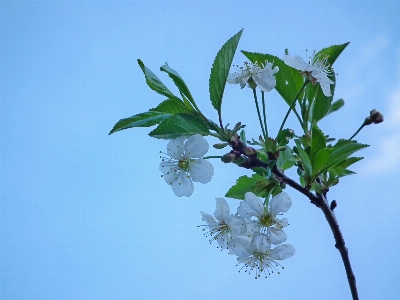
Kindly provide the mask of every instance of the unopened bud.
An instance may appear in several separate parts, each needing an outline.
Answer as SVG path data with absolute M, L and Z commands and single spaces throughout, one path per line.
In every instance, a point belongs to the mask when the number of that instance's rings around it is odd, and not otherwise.
M 218 144 L 214 144 L 213 147 L 217 149 L 222 149 L 228 145 L 228 143 L 216 143 Z
M 371 110 L 370 114 L 370 118 L 374 124 L 378 124 L 382 122 L 383 122 L 384 118 L 383 114 L 381 114 L 378 110 L 375 109 Z
M 254 148 L 250 147 L 246 147 L 245 150 L 245 154 L 250 157 L 255 157 L 257 156 L 257 152 Z
M 379 123 L 383 122 L 384 118 L 382 114 L 378 111 L 375 109 L 374 109 L 370 111 L 370 116 L 365 119 L 364 123 L 365 125 L 369 125 L 373 123 L 375 124 L 379 124 Z
M 337 204 L 336 200 L 333 200 L 330 205 L 330 209 L 333 211 L 337 206 Z
M 223 155 L 221 159 L 221 161 L 225 163 L 229 163 L 233 162 L 236 158 L 236 155 L 232 153 L 228 153 L 224 155 Z

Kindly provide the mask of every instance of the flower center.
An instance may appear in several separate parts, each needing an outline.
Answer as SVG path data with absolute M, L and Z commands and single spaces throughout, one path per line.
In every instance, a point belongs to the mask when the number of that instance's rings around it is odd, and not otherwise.
M 266 227 L 269 227 L 274 224 L 275 219 L 272 215 L 268 214 L 266 214 L 262 216 L 259 220 L 260 224 L 261 224 Z
M 189 167 L 190 160 L 183 158 L 184 159 L 180 159 L 178 163 L 178 167 L 183 170 L 187 171 Z
M 312 66 L 318 70 L 320 72 L 326 73 L 328 76 L 332 71 L 328 62 L 329 55 L 326 55 L 322 57 L 320 56 L 322 55 L 315 55 L 315 54 L 311 57 L 312 65 Z

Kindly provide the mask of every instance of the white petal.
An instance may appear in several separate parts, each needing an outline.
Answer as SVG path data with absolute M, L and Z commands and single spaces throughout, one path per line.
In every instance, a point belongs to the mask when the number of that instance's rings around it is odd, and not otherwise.
M 249 252 L 254 253 L 264 253 L 268 250 L 270 249 L 271 245 L 269 241 L 267 236 L 261 233 L 255 233 L 249 246 Z
M 334 83 L 333 81 L 328 78 L 328 77 L 325 73 L 321 72 L 322 73 L 316 76 L 318 77 L 315 77 L 320 84 L 322 90 L 325 96 L 330 97 L 331 95 L 330 85 Z
M 296 251 L 294 247 L 290 244 L 282 244 L 284 245 L 280 245 L 271 250 L 269 254 L 270 258 L 274 260 L 284 260 L 291 257 L 295 254 Z
M 265 72 L 263 72 L 254 76 L 254 78 L 257 84 L 262 91 L 266 92 L 270 92 L 276 85 L 276 80 L 274 76 L 269 73 Z
M 212 229 L 218 226 L 218 224 L 212 216 L 208 214 L 201 211 L 202 219 L 208 224 L 211 229 Z
M 240 238 L 234 238 L 228 243 L 228 247 L 230 251 L 230 253 L 234 253 L 236 255 L 240 258 L 243 259 L 252 255 L 252 254 L 248 252 L 248 249 L 250 241 L 247 241 Z
M 275 219 L 275 222 L 278 224 L 274 225 L 281 228 L 286 227 L 289 225 L 288 220 L 287 218 L 282 218 L 284 219 Z
M 214 213 L 215 218 L 219 221 L 221 222 L 225 222 L 226 217 L 229 216 L 230 212 L 230 208 L 228 204 L 224 198 L 216 198 L 216 209 Z
M 204 184 L 210 182 L 214 173 L 214 169 L 212 165 L 209 161 L 208 161 L 201 158 L 195 161 L 191 161 L 189 164 L 189 172 L 191 177 L 194 182 L 199 182 Z
M 271 244 L 277 245 L 283 243 L 281 242 L 285 242 L 287 240 L 287 236 L 283 230 L 270 227 L 269 226 L 268 231 L 269 235 Z
M 241 77 L 244 77 L 241 74 L 231 73 L 228 74 L 227 83 L 234 84 L 239 84 L 241 81 Z
M 240 205 L 237 211 L 239 215 L 245 218 L 249 218 L 253 216 L 257 216 L 255 217 L 261 216 L 264 212 L 264 208 L 263 201 L 261 198 L 250 192 L 245 193 L 245 201 L 241 201 Z
M 209 149 L 209 145 L 206 139 L 203 138 L 200 134 L 196 134 L 188 138 L 188 139 L 185 143 L 184 147 L 185 155 L 188 158 L 199 158 L 205 155 Z
M 233 236 L 237 236 L 245 234 L 247 230 L 246 225 L 244 219 L 236 216 L 231 215 L 227 215 L 225 219 L 225 222 L 228 226 L 230 230 L 231 235 Z
M 169 156 L 174 158 L 178 160 L 182 157 L 184 143 L 185 137 L 182 137 L 182 136 L 170 141 L 167 145 L 167 153 Z
M 292 204 L 292 202 L 288 194 L 284 192 L 281 193 L 275 196 L 270 200 L 269 205 L 270 212 L 275 216 L 279 213 L 286 212 L 288 211 Z
M 164 174 L 166 174 L 178 170 L 177 162 L 175 162 L 171 160 L 164 160 L 166 161 L 162 161 L 159 166 L 159 170 Z
M 296 55 L 297 56 L 286 55 L 285 54 L 283 59 L 285 63 L 285 64 L 300 71 L 305 71 L 310 72 L 314 70 L 314 67 L 309 64 L 303 60 L 300 56 Z
M 178 176 L 179 172 L 180 173 L 178 168 L 174 168 L 176 169 L 171 169 L 164 175 L 164 179 L 166 183 L 171 185 L 173 181 L 174 182 Z
M 184 172 L 179 172 L 181 173 L 177 174 L 176 180 L 172 181 L 171 185 L 174 193 L 179 197 L 183 196 L 190 197 L 192 194 L 194 189 L 193 184 L 191 180 Z

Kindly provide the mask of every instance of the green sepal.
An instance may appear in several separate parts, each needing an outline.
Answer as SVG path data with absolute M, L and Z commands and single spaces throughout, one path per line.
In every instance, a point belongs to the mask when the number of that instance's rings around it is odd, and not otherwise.
M 213 106 L 217 111 L 219 115 L 221 112 L 222 99 L 227 79 L 234 55 L 236 51 L 243 29 L 236 34 L 227 41 L 218 52 L 212 66 L 209 82 L 209 87 L 210 99 Z
M 166 119 L 161 123 L 154 130 L 149 133 L 149 136 L 156 138 L 163 139 L 174 139 L 180 136 L 188 136 L 196 134 L 207 135 L 209 134 L 208 128 L 206 124 L 198 117 L 194 115 L 190 114 L 175 114 Z

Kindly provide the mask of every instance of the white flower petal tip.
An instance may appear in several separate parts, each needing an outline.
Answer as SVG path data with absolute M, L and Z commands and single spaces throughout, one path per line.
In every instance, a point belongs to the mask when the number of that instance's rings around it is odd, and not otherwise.
M 276 79 L 274 76 L 280 69 L 276 66 L 274 69 L 272 63 L 266 62 L 262 68 L 256 64 L 253 64 L 245 62 L 245 67 L 241 67 L 235 66 L 238 70 L 237 72 L 228 74 L 227 83 L 234 84 L 239 84 L 243 89 L 247 83 L 250 88 L 254 88 L 258 85 L 261 90 L 265 92 L 268 92 L 275 88 L 276 84 Z
M 252 224 L 253 230 L 257 230 L 259 233 L 267 235 L 271 244 L 277 245 L 286 241 L 287 237 L 283 229 L 285 227 L 289 225 L 287 218 L 281 219 L 277 218 L 278 215 L 288 211 L 292 204 L 292 201 L 287 193 L 283 192 L 273 197 L 269 202 L 269 207 L 265 207 L 263 199 L 248 191 L 245 195 L 245 201 L 241 202 L 237 212 L 242 218 L 249 219 L 257 224 L 256 225 Z M 256 220 L 251 220 L 252 216 L 258 219 Z
M 211 180 L 214 173 L 214 169 L 211 163 L 201 157 L 205 155 L 209 148 L 208 142 L 201 135 L 197 134 L 190 137 L 185 141 L 186 137 L 179 137 L 176 139 L 170 141 L 167 146 L 167 155 L 170 157 L 163 157 L 159 167 L 167 184 L 171 185 L 173 192 L 179 197 L 183 196 L 190 197 L 194 190 L 192 181 L 196 182 L 207 183 Z
M 243 240 L 236 240 L 231 242 L 236 244 L 235 252 L 238 256 L 238 265 L 243 264 L 239 271 L 243 271 L 250 274 L 253 271 L 255 271 L 255 279 L 260 278 L 263 273 L 266 279 L 271 274 L 276 272 L 280 274 L 278 267 L 284 268 L 278 261 L 289 258 L 294 255 L 295 251 L 294 246 L 287 244 L 280 245 L 272 249 L 267 236 L 259 233 L 255 233 L 250 243 Z
M 209 237 L 209 242 L 211 243 L 215 240 L 219 244 L 218 248 L 222 249 L 228 249 L 231 254 L 234 253 L 234 248 L 236 244 L 231 242 L 238 236 L 242 235 L 247 231 L 246 224 L 245 220 L 238 216 L 231 215 L 229 206 L 224 198 L 216 198 L 216 209 L 214 213 L 214 218 L 210 215 L 200 211 L 203 221 L 207 222 L 208 232 L 205 227 L 203 230 L 205 236 Z
M 331 92 L 330 85 L 335 83 L 327 76 L 332 74 L 332 70 L 328 62 L 328 56 L 315 55 L 315 51 L 310 59 L 310 63 L 305 62 L 299 55 L 294 56 L 288 55 L 284 55 L 283 60 L 287 65 L 300 71 L 305 76 L 314 84 L 319 81 L 323 94 L 328 97 L 332 96 Z

